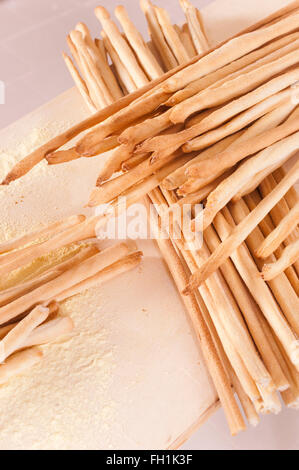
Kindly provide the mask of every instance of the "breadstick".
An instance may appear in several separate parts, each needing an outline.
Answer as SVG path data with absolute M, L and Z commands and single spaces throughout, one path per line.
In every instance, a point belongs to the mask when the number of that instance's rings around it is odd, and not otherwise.
M 282 181 L 259 205 L 256 209 L 251 212 L 235 229 L 230 237 L 225 240 L 214 252 L 208 261 L 204 263 L 199 271 L 192 277 L 186 293 L 192 291 L 208 278 L 231 254 L 234 250 L 238 248 L 251 232 L 263 219 L 268 213 L 280 200 L 286 193 L 290 187 L 294 185 L 299 177 L 299 162 L 297 162 Z
M 100 271 L 95 275 L 90 277 L 78 284 L 62 292 L 62 293 L 55 297 L 57 301 L 62 301 L 73 296 L 83 292 L 97 285 L 101 285 L 105 282 L 109 281 L 130 270 L 133 269 L 140 264 L 142 257 L 142 252 L 135 252 L 128 255 L 104 269 Z
M 273 40 L 281 36 L 296 30 L 298 26 L 299 12 L 279 21 L 274 25 L 252 32 L 244 34 L 229 41 L 222 46 L 206 55 L 200 59 L 194 64 L 190 65 L 167 80 L 163 85 L 165 92 L 173 93 L 183 88 L 190 83 L 210 73 L 247 54 Z
M 98 42 L 99 48 L 92 39 L 89 31 L 87 27 L 84 23 L 80 23 L 76 25 L 76 29 L 80 31 L 84 35 L 84 39 L 88 47 L 96 66 L 100 73 L 105 87 L 109 87 L 109 91 L 114 101 L 122 98 L 123 94 L 111 69 L 109 66 L 101 47 L 101 41 Z
M 31 348 L 16 353 L 9 358 L 7 360 L 5 364 L 0 365 L 0 384 L 3 384 L 7 382 L 12 378 L 23 373 L 28 369 L 32 367 L 40 361 L 42 360 L 43 354 L 41 350 L 37 348 Z
M 75 147 L 69 148 L 71 149 L 61 151 L 57 151 L 47 155 L 46 159 L 49 165 L 54 165 L 72 161 L 77 159 L 82 158 L 77 152 Z M 118 136 L 112 136 L 108 137 L 102 141 L 101 146 L 98 146 L 97 151 L 98 155 L 99 154 L 105 153 L 113 149 L 118 146 Z
M 245 282 L 253 297 L 261 309 L 265 317 L 281 341 L 288 355 L 299 370 L 298 354 L 299 344 L 296 338 L 277 305 L 269 289 L 264 281 L 259 276 L 258 270 L 245 245 L 244 244 L 239 246 L 237 250 L 230 255 L 241 276 Z M 223 242 L 229 238 L 232 229 L 221 214 L 218 214 L 216 223 L 217 225 L 217 230 Z
M 282 391 L 288 388 L 289 384 L 281 369 L 279 364 L 264 333 L 259 321 L 260 311 L 250 294 L 230 259 L 228 260 L 222 265 L 221 270 L 241 310 L 256 345 L 277 389 Z M 213 228 L 209 227 L 205 234 L 205 239 L 212 252 L 216 249 L 220 242 Z M 219 227 L 216 223 L 216 230 L 218 231 Z
M 0 323 L 2 324 L 9 321 L 25 311 L 37 303 L 45 302 L 54 298 L 64 290 L 77 284 L 113 263 L 128 252 L 128 247 L 124 244 L 119 244 L 87 259 L 78 265 L 67 271 L 48 283 L 39 287 L 33 291 L 26 294 L 7 305 L 0 308 Z
M 237 192 L 249 183 L 251 186 L 252 182 L 249 180 L 259 173 L 265 170 L 267 174 L 270 174 L 272 169 L 283 163 L 290 157 L 292 153 L 296 151 L 299 145 L 299 132 L 298 132 L 267 148 L 245 162 L 229 177 L 219 185 L 215 191 L 209 196 L 205 210 L 200 216 L 203 223 L 204 229 L 211 224 L 215 216 L 231 199 Z
M 299 202 L 297 202 L 296 206 L 292 209 L 290 211 L 286 216 L 270 235 L 265 239 L 263 243 L 257 251 L 257 256 L 261 258 L 266 258 L 272 254 L 295 228 L 299 225 Z
M 231 385 L 221 362 L 219 358 L 209 330 L 204 319 L 194 296 L 182 297 L 187 312 L 201 343 L 203 353 L 220 399 L 227 417 L 230 428 L 234 435 L 245 428 L 245 424 L 239 409 L 232 390 Z M 162 254 L 171 272 L 177 286 L 179 292 L 181 292 L 187 282 L 187 276 L 180 259 L 173 246 L 169 240 L 163 240 L 158 238 L 157 241 Z
M 52 280 L 56 278 L 57 276 L 93 255 L 94 255 L 100 250 L 93 244 L 82 249 L 76 254 L 69 259 L 52 267 L 41 274 L 33 277 L 27 281 L 16 286 L 1 292 L 0 295 L 0 306 L 2 306 L 31 291 L 43 284 Z
M 161 158 L 170 151 L 173 151 L 188 142 L 183 148 L 185 152 L 198 150 L 197 139 L 195 138 L 206 132 L 219 126 L 227 121 L 232 117 L 236 116 L 234 123 L 235 124 L 233 132 L 240 130 L 240 126 L 245 119 L 250 122 L 251 116 L 264 109 L 267 111 L 272 110 L 271 106 L 275 107 L 280 100 L 292 95 L 293 89 L 288 89 L 281 93 L 279 92 L 289 87 L 299 76 L 299 67 L 298 70 L 294 70 L 272 80 L 244 96 L 231 102 L 215 111 L 195 125 L 173 136 L 161 137 L 156 137 L 148 141 L 141 149 L 143 151 L 150 151 L 155 152 L 155 159 Z M 238 114 L 243 113 L 240 118 L 241 124 L 239 124 Z M 230 122 L 223 129 L 230 128 Z M 199 148 L 203 148 L 200 137 L 200 144 Z M 227 136 L 229 134 L 225 133 L 220 138 Z M 263 114 L 258 114 L 258 118 Z
M 298 195 L 295 189 L 296 188 L 291 188 L 289 192 L 285 195 L 285 200 L 286 200 L 289 207 L 291 209 L 296 205 L 299 199 Z M 273 172 L 273 176 L 275 179 L 278 184 L 283 178 L 284 178 L 286 173 L 285 172 L 282 166 L 280 168 L 276 170 Z
M 286 318 L 298 336 L 299 328 L 299 321 L 297 313 L 299 306 L 299 300 L 297 295 L 285 274 L 282 274 L 268 283 L 272 291 Z M 253 195 L 245 197 L 247 204 L 242 200 L 235 204 L 230 204 L 230 209 L 236 223 L 239 223 L 250 214 L 249 207 L 251 211 L 255 209 L 261 200 L 261 198 L 258 199 L 256 204 L 252 199 Z M 250 250 L 253 257 L 254 257 L 255 251 L 264 239 L 264 237 L 268 232 L 263 233 L 265 228 L 263 219 L 262 223 L 253 230 L 246 240 L 247 245 Z M 255 262 L 259 269 L 261 270 L 263 266 L 263 262 L 259 259 L 255 257 Z M 277 259 L 272 255 L 266 262 L 272 262 Z
M 40 305 L 34 309 L 12 329 L 0 342 L 0 347 L 1 355 L 0 362 L 2 363 L 12 354 L 21 347 L 33 330 L 46 320 L 49 314 L 49 309 Z
M 77 215 L 66 218 L 60 221 L 55 222 L 49 226 L 46 227 L 39 230 L 23 236 L 20 238 L 10 241 L 5 242 L 0 245 L 0 252 L 1 254 L 20 249 L 20 248 L 30 244 L 34 241 L 43 238 L 48 238 L 53 235 L 80 224 L 85 221 L 86 217 L 82 215 Z M 0 261 L 6 258 L 1 255 Z
M 195 166 L 188 167 L 188 175 L 192 177 L 199 177 L 204 178 L 210 175 L 211 172 L 216 168 L 216 176 L 245 158 L 258 152 L 272 145 L 299 130 L 299 118 L 298 118 L 269 130 L 250 139 L 244 140 L 242 139 L 239 144 L 235 144 L 232 148 L 220 153 L 215 154 L 212 158 L 201 162 Z
M 21 347 L 24 348 L 46 344 L 52 343 L 62 336 L 70 333 L 74 329 L 74 324 L 71 318 L 67 317 L 61 317 L 51 320 L 40 326 L 33 331 L 24 342 Z
M 148 0 L 140 0 L 140 5 L 147 20 L 149 28 L 150 35 L 153 43 L 156 47 L 158 51 L 167 70 L 174 69 L 178 64 L 167 43 L 161 30 L 154 8 Z
M 63 58 L 68 69 L 83 99 L 87 104 L 89 108 L 92 113 L 96 112 L 97 108 L 96 107 L 92 101 L 87 87 L 84 81 L 81 77 L 78 71 L 74 65 L 71 59 L 67 54 L 63 53 Z
M 202 21 L 200 17 L 200 12 L 187 0 L 180 0 L 181 6 L 186 16 L 186 17 L 194 44 L 198 54 L 201 54 L 206 51 L 210 48 L 206 37 L 202 29 Z
M 163 32 L 167 42 L 169 45 L 173 53 L 177 60 L 178 64 L 184 64 L 189 62 L 189 56 L 182 43 L 178 34 L 172 24 L 168 13 L 164 8 L 154 7 L 161 28 Z
M 142 155 L 134 155 L 122 163 L 122 167 L 121 167 L 123 172 L 126 172 L 131 170 L 143 162 L 148 158 L 148 154 L 143 154 L 145 155 L 140 154 Z
M 163 74 L 163 71 L 155 57 L 147 46 L 138 30 L 130 19 L 128 14 L 126 10 L 123 6 L 118 6 L 115 10 L 115 14 L 117 18 L 120 22 L 128 40 L 131 46 L 135 52 L 143 68 L 149 77 L 149 78 L 153 80 L 159 77 Z
M 285 269 L 293 264 L 299 259 L 299 238 L 297 241 L 291 244 L 284 249 L 283 254 L 279 260 L 272 264 L 266 264 L 263 269 L 262 274 L 263 279 L 267 280 L 267 281 L 272 279 L 276 277 L 280 274 L 285 271 Z
M 148 83 L 148 80 L 146 76 L 139 66 L 134 54 L 125 40 L 122 36 L 117 27 L 115 23 L 111 20 L 108 11 L 103 7 L 96 7 L 95 12 L 96 16 L 101 23 L 106 34 L 111 42 L 113 47 L 118 53 L 120 57 L 123 57 L 122 61 L 124 65 L 127 65 L 129 69 L 133 69 L 136 73 L 135 78 L 137 87 L 141 87 Z
M 269 55 L 279 51 L 283 47 L 291 44 L 299 38 L 299 33 L 293 33 L 284 37 L 274 41 L 269 44 L 246 55 L 206 76 L 193 82 L 181 90 L 177 92 L 167 101 L 167 105 L 172 106 L 178 104 L 213 85 L 217 85 L 218 82 L 232 75 L 237 73 L 241 74 L 243 70 L 250 66 L 255 66 L 255 63 L 261 60 L 261 59 L 268 60 Z
M 187 23 L 186 23 L 182 26 L 180 34 L 181 43 L 182 42 L 185 48 L 185 49 L 189 56 L 189 58 L 195 57 L 197 54 L 197 52 L 193 43 L 192 37 Z

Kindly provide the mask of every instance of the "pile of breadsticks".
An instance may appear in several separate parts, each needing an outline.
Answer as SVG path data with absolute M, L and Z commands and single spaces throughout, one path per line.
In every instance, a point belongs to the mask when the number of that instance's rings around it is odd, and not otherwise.
M 136 251 L 133 245 L 122 243 L 100 252 L 94 230 L 89 222 L 86 227 L 86 221 L 84 216 L 72 216 L 33 233 L 0 245 L 0 269 L 2 281 L 8 275 L 24 267 L 27 274 L 18 276 L 18 282 L 14 282 L 8 289 L 0 291 L 0 384 L 7 382 L 10 378 L 21 373 L 42 359 L 43 351 L 35 346 L 51 343 L 61 336 L 71 332 L 73 328 L 73 323 L 71 318 L 59 315 L 59 303 L 96 285 L 101 284 L 137 266 L 141 260 L 142 254 Z M 46 261 L 37 268 L 28 269 L 29 266 L 34 266 L 34 261 L 53 255 L 63 247 L 65 252 L 63 258 L 55 262 Z M 74 238 L 73 229 L 76 234 Z
M 190 221 L 195 229 L 204 227 L 204 243 L 201 251 L 187 244 L 188 234 L 182 232 L 180 237 L 160 237 L 161 228 L 157 227 L 157 241 L 180 292 L 188 313 L 201 342 L 203 351 L 233 434 L 245 428 L 245 423 L 235 398 L 236 393 L 248 420 L 253 426 L 258 423 L 260 413 L 278 413 L 281 409 L 278 391 L 287 406 L 297 408 L 299 404 L 298 199 L 294 186 L 299 176 L 298 161 L 286 175 L 282 166 L 299 148 L 298 82 L 299 78 L 299 5 L 297 1 L 210 52 L 199 12 L 186 0 L 181 1 L 187 21 L 183 27 L 173 26 L 166 11 L 143 0 L 141 5 L 147 19 L 151 41 L 146 43 L 121 6 L 115 12 L 123 31 L 118 28 L 105 9 L 98 7 L 95 12 L 102 25 L 102 39 L 93 40 L 87 27 L 80 22 L 67 38 L 78 69 L 65 54 L 63 55 L 81 93 L 92 110 L 101 109 L 88 119 L 51 141 L 19 163 L 5 179 L 4 185 L 19 178 L 45 157 L 51 165 L 79 158 L 93 156 L 115 149 L 101 170 L 97 186 L 90 197 L 90 207 L 108 203 L 116 206 L 119 195 L 126 196 L 127 206 L 147 196 L 155 205 L 161 219 L 175 212 L 177 206 L 204 204 L 204 210 L 196 217 L 190 212 Z M 66 150 L 56 151 L 78 135 L 80 141 Z M 80 134 L 90 128 L 90 132 L 80 138 Z M 93 225 L 96 219 L 85 223 Z

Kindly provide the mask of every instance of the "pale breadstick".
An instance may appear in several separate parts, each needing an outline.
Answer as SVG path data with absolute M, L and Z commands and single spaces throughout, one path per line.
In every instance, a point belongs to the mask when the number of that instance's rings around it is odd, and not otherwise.
M 194 64 L 190 65 L 167 80 L 163 86 L 165 91 L 172 93 L 177 91 L 183 88 L 190 83 L 218 69 L 256 49 L 281 36 L 296 30 L 298 26 L 299 18 L 299 12 L 279 21 L 274 25 L 252 32 L 244 34 L 229 41 L 222 46 L 206 55 L 200 59 Z
M 35 329 L 22 344 L 22 348 L 24 348 L 46 344 L 48 344 L 69 333 L 73 330 L 74 324 L 71 318 L 67 317 L 60 317 L 49 321 Z
M 235 249 L 239 247 L 252 231 L 268 213 L 280 200 L 284 196 L 291 186 L 295 184 L 299 177 L 299 162 L 297 162 L 282 181 L 250 214 L 236 227 L 231 236 L 224 241 L 214 252 L 211 256 L 208 261 L 203 264 L 201 268 L 192 278 L 186 292 L 187 293 L 193 290 L 208 278 L 231 254 Z
M 10 241 L 5 242 L 0 245 L 0 254 L 6 253 L 10 251 L 17 250 L 20 248 L 30 244 L 34 241 L 43 238 L 48 238 L 71 227 L 78 225 L 85 221 L 86 217 L 82 215 L 75 215 L 77 216 L 72 216 L 60 221 L 55 222 L 48 226 L 39 230 L 23 236 L 23 237 Z M 0 256 L 0 261 L 4 259 L 4 256 Z
M 31 291 L 43 284 L 55 278 L 67 270 L 71 268 L 75 265 L 83 261 L 89 257 L 96 254 L 99 250 L 95 244 L 93 244 L 84 248 L 83 248 L 76 254 L 69 259 L 58 264 L 52 267 L 41 274 L 33 277 L 27 281 L 18 285 L 14 287 L 1 292 L 0 295 L 0 305 L 2 306 L 22 295 Z
M 7 360 L 5 364 L 0 365 L 0 384 L 3 384 L 7 382 L 12 378 L 23 373 L 28 369 L 32 367 L 36 364 L 42 359 L 43 355 L 42 351 L 36 347 L 28 349 L 16 353 L 9 358 Z
M 180 4 L 186 16 L 186 17 L 192 37 L 193 43 L 195 46 L 198 54 L 201 54 L 209 49 L 209 45 L 206 37 L 202 29 L 202 22 L 199 15 L 200 15 L 199 11 L 187 0 L 180 0 Z
M 285 274 L 282 274 L 268 283 L 287 320 L 297 335 L 299 332 L 299 321 L 297 313 L 299 306 L 299 301 L 298 296 L 289 281 Z M 236 203 L 230 205 L 230 210 L 234 218 L 236 223 L 239 223 L 250 214 L 250 210 L 254 210 L 261 201 L 259 196 L 256 202 L 252 199 L 256 192 L 245 198 L 246 204 L 243 199 Z M 246 241 L 247 245 L 250 250 L 253 258 L 256 250 L 269 232 L 268 227 L 265 228 L 264 219 L 247 238 Z M 259 259 L 255 257 L 255 263 L 261 271 L 264 263 Z M 267 259 L 267 262 L 273 262 L 277 259 L 273 255 Z
M 158 62 L 144 41 L 141 35 L 133 23 L 130 19 L 126 10 L 123 6 L 118 6 L 115 10 L 115 14 L 122 26 L 128 40 L 131 46 L 134 50 L 143 68 L 147 74 L 151 79 L 155 79 L 159 77 L 164 73 Z
M 105 8 L 101 7 L 96 7 L 95 12 L 96 16 L 101 23 L 105 32 L 112 44 L 114 48 L 118 53 L 124 65 L 126 65 L 129 69 L 133 69 L 135 72 L 135 76 L 136 84 L 139 88 L 149 82 L 146 76 L 139 66 L 139 65 L 134 54 L 125 40 L 122 36 L 118 29 L 116 25 L 110 18 L 109 14 Z
M 208 160 L 201 162 L 195 166 L 188 167 L 188 175 L 192 177 L 199 177 L 203 178 L 207 176 L 216 168 L 216 176 L 245 158 L 258 152 L 272 145 L 299 130 L 299 118 L 298 118 L 262 133 L 250 139 L 242 140 L 231 148 L 221 153 L 218 153 Z
M 79 283 L 118 260 L 121 257 L 128 253 L 129 248 L 124 243 L 112 247 L 98 254 L 93 256 L 67 271 L 48 283 L 39 287 L 33 291 L 28 293 L 5 306 L 0 308 L 0 323 L 2 324 L 7 322 L 16 317 L 37 303 L 45 302 L 50 300 L 63 291 Z
M 299 132 L 296 133 L 269 147 L 243 163 L 235 172 L 218 186 L 218 188 L 211 193 L 208 199 L 205 209 L 200 216 L 203 223 L 203 227 L 205 228 L 211 224 L 215 216 L 232 198 L 238 191 L 248 184 L 252 184 L 251 179 L 261 172 L 265 170 L 266 174 L 270 174 L 273 168 L 278 167 L 288 159 L 297 149 L 299 145 Z
M 285 319 L 275 301 L 270 290 L 264 281 L 260 278 L 258 270 L 245 245 L 241 244 L 231 255 L 233 261 L 241 276 L 245 282 L 253 297 L 261 309 L 265 317 L 281 341 L 288 355 L 294 364 L 299 369 L 298 355 L 299 347 L 299 343 Z M 232 228 L 220 213 L 216 219 L 217 230 L 223 241 L 229 239 Z
M 289 192 L 286 194 L 285 198 L 290 209 L 292 209 L 297 203 L 299 199 L 298 195 L 295 189 L 296 188 L 291 188 Z M 283 178 L 284 178 L 286 173 L 285 172 L 283 168 L 284 167 L 281 167 L 273 172 L 273 176 L 275 179 L 278 184 Z
M 270 235 L 265 239 L 263 243 L 257 251 L 257 256 L 261 258 L 265 258 L 269 256 L 274 252 L 293 230 L 293 229 L 297 227 L 299 223 L 299 201 L 297 204 L 286 216 Z
M 73 147 L 67 150 L 57 151 L 48 155 L 47 155 L 46 159 L 49 165 L 54 165 L 72 161 L 83 157 L 78 154 L 75 147 Z M 97 154 L 102 154 L 114 149 L 118 146 L 118 136 L 112 136 L 108 137 L 102 141 L 101 146 L 99 145 L 97 149 Z
M 108 64 L 107 60 L 105 58 L 105 53 L 101 46 L 102 42 L 100 41 L 97 43 L 98 47 L 92 39 L 88 27 L 83 23 L 77 23 L 76 29 L 80 31 L 84 35 L 84 39 L 91 53 L 93 60 L 101 75 L 103 82 L 110 92 L 113 100 L 117 100 L 121 98 L 123 94 L 111 69 Z
M 266 264 L 263 269 L 262 274 L 263 279 L 267 280 L 267 281 L 272 279 L 276 277 L 280 274 L 285 271 L 285 269 L 295 263 L 295 261 L 299 260 L 299 238 L 297 241 L 291 244 L 285 248 L 281 257 L 275 263 L 271 264 Z
M 231 386 L 224 368 L 219 358 L 209 330 L 194 296 L 189 296 L 188 298 L 182 297 L 187 312 L 190 318 L 201 343 L 202 349 L 210 372 L 221 401 L 230 426 L 231 431 L 234 435 L 245 428 L 245 424 L 232 391 Z M 181 292 L 187 282 L 187 276 L 181 261 L 173 246 L 169 240 L 163 240 L 158 238 L 159 247 L 168 266 L 172 274 L 179 292 Z
M 155 7 L 155 11 L 161 28 L 166 39 L 173 53 L 177 60 L 178 64 L 184 64 L 188 62 L 190 58 L 182 43 L 178 34 L 171 22 L 168 12 L 164 8 Z
M 124 257 L 115 263 L 102 270 L 93 276 L 90 277 L 78 284 L 62 292 L 62 293 L 54 298 L 58 301 L 62 301 L 73 296 L 83 292 L 97 285 L 101 285 L 105 282 L 109 281 L 122 274 L 134 268 L 140 264 L 142 257 L 142 252 L 134 252 Z
M 191 83 L 182 90 L 177 92 L 167 101 L 167 105 L 174 106 L 191 97 L 203 90 L 232 75 L 233 74 L 237 73 L 241 74 L 243 69 L 245 69 L 250 66 L 255 66 L 256 62 L 262 59 L 267 60 L 268 56 L 275 52 L 279 53 L 279 49 L 291 44 L 299 38 L 299 33 L 293 33 L 270 43 L 263 47 L 252 52 L 204 77 Z
M 111 58 L 113 64 L 115 68 L 121 84 L 125 94 L 133 92 L 137 90 L 137 87 L 129 73 L 126 68 L 123 64 L 120 59 L 109 38 L 103 30 L 101 34 L 103 38 L 104 44 Z
M 178 64 L 168 45 L 160 28 L 159 24 L 154 8 L 148 0 L 140 0 L 140 5 L 147 20 L 149 28 L 150 35 L 153 43 L 156 47 L 158 51 L 167 70 L 174 69 Z
M 78 71 L 73 63 L 71 59 L 67 54 L 63 53 L 63 58 L 68 69 L 82 97 L 87 104 L 91 112 L 95 113 L 97 109 L 96 107 L 92 101 L 87 87 L 84 81 L 81 77 Z
M 49 308 L 44 307 L 40 305 L 34 309 L 12 329 L 0 342 L 0 362 L 2 363 L 12 354 L 21 347 L 33 330 L 46 320 L 49 314 Z
M 227 282 L 230 287 L 241 310 L 256 345 L 267 368 L 278 390 L 283 390 L 287 389 L 289 385 L 269 344 L 259 321 L 260 311 L 250 294 L 234 266 L 230 260 L 228 260 L 222 265 L 221 270 Z M 209 227 L 205 234 L 205 240 L 212 251 L 216 249 L 220 242 L 213 228 Z M 216 223 L 216 230 L 218 231 L 219 227 Z

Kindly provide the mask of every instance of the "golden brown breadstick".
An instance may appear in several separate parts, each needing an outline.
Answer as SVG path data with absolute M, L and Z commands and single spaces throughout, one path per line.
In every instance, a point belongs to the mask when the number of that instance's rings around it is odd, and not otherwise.
M 0 365 L 0 384 L 3 384 L 7 382 L 13 377 L 17 375 L 21 374 L 42 360 L 43 354 L 40 349 L 34 347 L 23 351 L 18 352 L 14 354 L 8 358 L 5 364 Z
M 267 281 L 272 279 L 276 277 L 280 274 L 285 271 L 285 269 L 295 263 L 299 258 L 299 238 L 297 241 L 291 244 L 285 248 L 281 257 L 275 263 L 271 264 L 266 264 L 263 269 L 262 274 L 263 279 L 267 280 Z
M 2 324 L 7 322 L 16 317 L 37 303 L 40 303 L 48 301 L 54 298 L 63 291 L 77 284 L 113 263 L 123 256 L 127 254 L 129 249 L 127 245 L 123 243 L 112 247 L 98 254 L 93 256 L 67 271 L 48 283 L 39 287 L 33 291 L 28 293 L 5 306 L 0 308 L 0 323 Z
M 252 51 L 281 36 L 296 30 L 298 26 L 299 12 L 294 14 L 277 22 L 276 24 L 268 26 L 259 30 L 242 35 L 229 41 L 222 46 L 206 55 L 200 59 L 194 64 L 190 65 L 167 80 L 163 86 L 165 91 L 172 93 L 177 91 L 183 88 L 190 83 L 220 68 Z
M 131 46 L 134 50 L 140 62 L 150 79 L 155 79 L 159 77 L 163 74 L 163 71 L 155 57 L 150 50 L 143 39 L 142 36 L 137 29 L 134 24 L 130 19 L 128 14 L 126 10 L 123 6 L 118 6 L 115 10 L 115 14 L 122 26 L 128 40 Z
M 12 354 L 21 347 L 33 330 L 46 320 L 49 314 L 49 308 L 44 307 L 40 305 L 35 308 L 23 319 L 0 341 L 0 362 L 2 363 Z
M 251 232 L 263 219 L 268 213 L 280 200 L 284 196 L 291 186 L 295 184 L 299 177 L 299 162 L 297 162 L 282 181 L 250 214 L 236 227 L 231 236 L 224 241 L 213 253 L 207 262 L 204 263 L 201 268 L 196 274 L 192 276 L 190 283 L 185 293 L 192 291 L 208 278 L 233 252 L 237 248 L 238 248 Z
M 299 223 L 299 202 L 297 202 L 297 205 L 293 207 L 290 211 L 286 216 L 270 235 L 265 239 L 263 243 L 257 251 L 257 256 L 261 258 L 265 258 L 271 255 L 287 237 Z
M 198 54 L 201 54 L 206 51 L 210 48 L 202 27 L 202 20 L 200 16 L 200 12 L 187 0 L 180 0 L 180 4 L 186 16 L 186 17 L 194 44 Z
M 183 45 L 177 32 L 173 26 L 170 19 L 168 12 L 164 9 L 159 7 L 154 7 L 161 28 L 163 32 L 167 42 L 169 45 L 173 53 L 177 60 L 178 64 L 186 64 L 189 60 L 189 56 Z
M 140 5 L 147 20 L 149 28 L 150 35 L 153 43 L 158 50 L 164 64 L 166 70 L 170 70 L 176 67 L 178 64 L 167 43 L 161 30 L 154 8 L 148 0 L 140 0 Z
M 290 209 L 294 207 L 297 203 L 299 199 L 298 195 L 295 189 L 296 188 L 291 188 L 289 192 L 286 194 L 285 198 Z M 285 171 L 282 166 L 280 168 L 276 170 L 273 172 L 273 176 L 278 184 L 285 176 Z
M 275 52 L 278 53 L 281 48 L 291 44 L 299 38 L 299 33 L 293 33 L 278 39 L 263 47 L 254 51 L 219 69 L 214 72 L 207 75 L 185 87 L 184 89 L 177 92 L 167 101 L 167 105 L 173 106 L 193 96 L 203 90 L 236 73 L 241 74 L 243 69 L 247 68 L 250 66 L 254 67 L 256 62 L 262 60 L 268 60 L 267 58 Z

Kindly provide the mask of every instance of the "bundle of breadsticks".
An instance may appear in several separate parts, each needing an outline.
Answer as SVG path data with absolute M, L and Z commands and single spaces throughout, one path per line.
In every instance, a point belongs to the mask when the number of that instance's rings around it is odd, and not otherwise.
M 9 288 L 0 290 L 0 385 L 42 360 L 43 352 L 36 346 L 50 343 L 73 330 L 72 318 L 59 315 L 59 304 L 67 299 L 92 287 L 103 283 L 137 266 L 141 260 L 142 254 L 131 244 L 120 243 L 103 251 L 99 249 L 98 241 L 95 237 L 95 231 L 83 216 L 72 216 L 33 233 L 0 245 L 0 268 L 2 280 L 17 270 L 17 280 Z M 63 248 L 64 257 L 55 256 L 56 251 Z M 44 263 L 38 263 L 38 269 L 34 267 L 36 259 L 45 259 Z M 56 262 L 45 261 L 52 257 Z M 23 275 L 22 267 L 27 274 Z
M 236 399 L 236 395 L 249 423 L 257 426 L 260 414 L 281 412 L 280 395 L 286 406 L 298 409 L 299 405 L 298 197 L 294 187 L 299 175 L 298 160 L 286 174 L 283 166 L 299 149 L 298 81 L 299 77 L 299 0 L 211 50 L 209 46 L 200 13 L 188 0 L 180 0 L 187 20 L 183 27 L 173 26 L 167 12 L 145 0 L 140 3 L 148 24 L 150 42 L 146 43 L 122 6 L 115 11 L 121 30 L 103 7 L 94 10 L 102 26 L 101 39 L 93 39 L 86 25 L 79 23 L 67 38 L 76 66 L 65 54 L 65 61 L 83 97 L 94 114 L 30 155 L 14 167 L 2 184 L 8 184 L 20 177 L 46 157 L 50 165 L 90 157 L 113 150 L 102 167 L 89 203 L 91 207 L 106 204 L 117 205 L 118 196 L 126 196 L 127 206 L 143 198 L 153 202 L 160 219 L 157 229 L 157 241 L 171 272 L 201 343 L 202 350 L 233 434 L 245 429 L 245 422 Z M 174 218 L 175 208 L 191 204 L 190 223 L 195 231 L 203 226 L 203 247 L 190 247 L 189 236 Z M 160 234 L 166 230 L 162 219 L 170 216 L 175 231 L 180 230 L 180 238 L 169 229 L 168 238 Z M 76 137 L 76 145 L 66 149 L 58 150 Z M 195 205 L 203 203 L 204 210 L 196 215 Z M 95 224 L 93 218 L 85 224 Z

